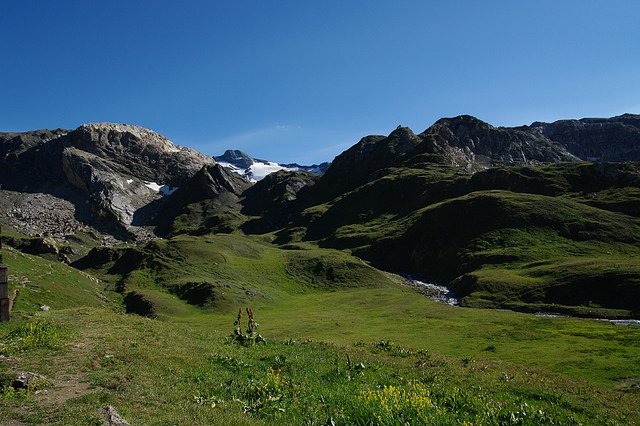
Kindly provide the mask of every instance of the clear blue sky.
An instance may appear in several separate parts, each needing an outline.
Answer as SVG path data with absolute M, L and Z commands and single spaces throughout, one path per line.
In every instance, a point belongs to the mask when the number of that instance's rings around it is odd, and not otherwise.
M 440 118 L 469 113 L 496 126 L 513 126 L 566 118 L 609 117 L 627 112 L 640 113 L 640 0 L 367 1 L 171 0 L 145 1 L 0 0 L 0 131 L 22 131 L 46 128 L 75 128 L 84 123 L 104 121 L 135 124 L 150 128 L 177 143 L 215 156 L 229 149 L 240 149 L 259 159 L 307 164 L 329 161 L 367 134 L 388 134 L 400 124 L 420 133 Z

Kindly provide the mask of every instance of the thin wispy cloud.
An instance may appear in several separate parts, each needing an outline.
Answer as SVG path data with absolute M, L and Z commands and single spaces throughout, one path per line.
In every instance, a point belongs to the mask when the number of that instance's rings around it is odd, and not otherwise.
M 209 155 L 220 155 L 228 149 L 235 149 L 243 151 L 253 157 L 283 163 L 297 163 L 307 165 L 333 160 L 333 158 L 359 141 L 360 137 L 367 136 L 357 132 L 340 132 L 332 129 L 312 128 L 306 127 L 296 124 L 286 124 L 276 123 L 271 126 L 235 134 L 202 145 L 198 148 Z

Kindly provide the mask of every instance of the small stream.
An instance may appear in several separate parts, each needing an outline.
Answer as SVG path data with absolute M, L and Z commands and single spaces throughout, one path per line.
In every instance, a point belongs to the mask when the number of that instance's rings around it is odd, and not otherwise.
M 427 297 L 435 301 L 453 306 L 458 306 L 460 302 L 460 299 L 456 297 L 455 293 L 447 287 L 443 285 L 426 282 L 412 275 L 402 275 L 407 280 L 408 284 L 416 288 Z M 608 321 L 612 324 L 618 326 L 640 326 L 640 320 L 632 319 L 606 319 L 590 318 L 594 320 Z M 544 313 L 540 312 L 535 314 L 536 316 L 543 317 L 560 317 L 565 315 L 550 313 Z M 520 313 L 515 311 L 508 311 L 509 312 Z
M 640 326 L 640 320 L 630 319 L 622 319 L 620 320 L 609 320 L 612 324 L 616 325 L 623 326 L 633 325 Z
M 411 275 L 407 275 L 403 276 L 408 280 L 411 285 L 419 289 L 422 294 L 435 301 L 448 304 L 452 306 L 456 306 L 459 305 L 459 300 L 451 290 L 445 286 L 437 284 L 422 281 Z

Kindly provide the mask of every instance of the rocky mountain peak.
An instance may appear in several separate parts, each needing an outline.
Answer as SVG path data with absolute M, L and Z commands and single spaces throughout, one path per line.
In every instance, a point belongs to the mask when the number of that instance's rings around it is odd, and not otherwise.
M 408 127 L 398 126 L 394 131 L 390 133 L 385 142 L 382 146 L 391 154 L 400 154 L 414 149 L 422 140 Z
M 96 227 L 105 228 L 123 238 L 135 237 L 148 238 L 150 234 L 149 224 L 176 188 L 186 185 L 203 166 L 216 164 L 212 158 L 191 149 L 178 147 L 165 137 L 139 126 L 109 123 L 92 123 L 83 125 L 72 131 L 45 131 L 27 132 L 16 136 L 12 134 L 0 135 L 5 162 L 12 165 L 0 171 L 2 189 L 11 191 L 4 194 L 6 199 L 12 198 L 10 210 L 15 212 L 16 229 L 22 229 L 19 218 L 32 211 L 36 201 L 42 199 L 38 194 L 44 194 L 66 206 L 67 213 L 58 215 L 65 220 L 65 225 L 53 218 L 41 227 L 57 235 L 57 228 L 67 235 L 83 227 L 83 223 Z
M 82 125 L 69 134 L 72 145 L 90 152 L 94 151 L 109 155 L 126 153 L 148 155 L 174 154 L 189 149 L 177 146 L 167 138 L 149 129 L 135 125 L 111 123 L 91 123 Z
M 468 115 L 462 115 L 457 117 L 440 119 L 419 136 L 427 139 L 431 138 L 431 143 L 436 146 L 435 151 L 440 153 L 445 162 L 462 168 L 468 171 L 473 171 L 498 166 L 530 166 L 565 161 L 579 161 L 580 159 L 561 145 L 547 138 L 540 132 L 528 127 L 513 128 L 495 127 L 476 118 Z
M 325 172 L 329 168 L 330 163 L 315 164 L 310 166 L 300 165 L 296 163 L 283 164 L 264 160 L 256 159 L 239 150 L 228 150 L 221 156 L 214 156 L 215 161 L 231 171 L 254 183 L 263 179 L 267 176 L 280 170 L 289 171 L 301 170 L 308 171 L 317 175 Z
M 531 126 L 536 128 L 542 136 L 559 144 L 583 160 L 594 161 L 640 161 L 640 115 L 625 114 L 620 116 L 609 118 L 588 118 L 577 120 L 561 120 L 551 123 L 535 123 Z
M 192 176 L 206 164 L 216 164 L 214 159 L 199 152 L 191 149 L 175 145 L 168 139 L 151 130 L 139 126 L 123 124 L 107 123 L 94 123 L 83 125 L 68 134 L 65 138 L 65 154 L 87 158 L 87 154 L 93 155 L 96 161 L 108 161 L 110 169 L 142 179 L 178 186 Z
M 443 118 L 439 120 L 426 130 L 422 134 L 437 134 L 447 140 L 470 138 L 482 135 L 494 129 L 494 127 L 483 121 L 469 115 L 461 115 L 453 118 Z
M 220 162 L 224 162 L 228 163 L 233 164 L 239 168 L 246 169 L 250 167 L 254 162 L 253 158 L 247 154 L 239 150 L 227 150 L 222 156 L 216 157 L 216 161 Z
M 91 123 L 80 126 L 76 131 L 82 133 L 89 134 L 89 138 L 84 138 L 101 145 L 112 146 L 120 144 L 124 148 L 134 149 L 136 145 L 146 146 L 149 145 L 160 151 L 167 152 L 176 152 L 181 151 L 179 147 L 175 145 L 168 139 L 149 129 L 136 125 L 122 124 L 104 122 L 100 123 Z

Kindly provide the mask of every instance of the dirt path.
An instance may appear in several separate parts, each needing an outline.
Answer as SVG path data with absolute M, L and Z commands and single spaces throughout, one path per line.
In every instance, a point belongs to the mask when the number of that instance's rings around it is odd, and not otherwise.
M 9 296 L 9 311 L 11 311 L 15 302 L 15 301 L 18 296 L 20 290 L 20 286 L 19 288 L 15 288 L 11 294 Z M 26 277 L 21 277 L 21 288 L 26 288 L 26 286 L 29 281 L 30 280 Z
M 53 386 L 45 391 L 41 391 L 37 396 L 40 401 L 48 405 L 62 405 L 70 399 L 95 392 L 96 388 L 91 388 L 90 384 L 85 382 L 80 381 L 80 376 L 71 376 L 66 380 L 52 380 Z
M 67 374 L 59 374 L 60 378 L 46 377 L 51 384 L 46 390 L 35 391 L 34 400 L 38 405 L 53 406 L 62 406 L 70 399 L 100 391 L 101 388 L 93 386 L 85 380 L 81 373 L 73 371 L 78 369 L 78 364 L 83 359 L 88 357 L 93 345 L 81 344 L 74 344 L 71 350 L 71 353 L 57 357 L 51 360 L 55 366 L 57 371 L 67 371 Z M 21 366 L 20 358 L 6 357 L 0 361 L 8 366 L 7 372 L 13 374 L 18 374 L 25 371 Z M 13 424 L 18 425 L 23 423 L 13 421 L 15 423 L 1 423 L 4 424 Z

